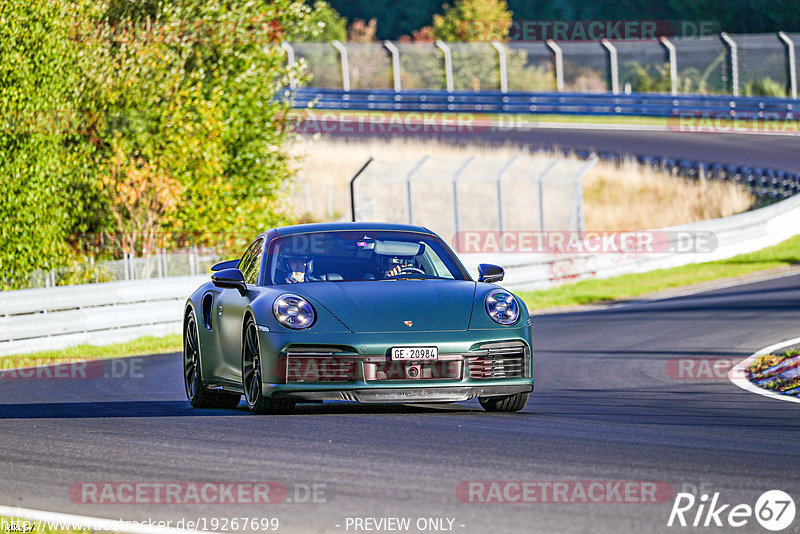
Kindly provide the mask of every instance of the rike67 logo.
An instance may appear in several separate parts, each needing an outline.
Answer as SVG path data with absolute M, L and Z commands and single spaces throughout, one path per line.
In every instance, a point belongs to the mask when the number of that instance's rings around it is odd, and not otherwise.
M 756 501 L 754 506 L 745 503 L 735 504 L 721 502 L 719 491 L 710 495 L 705 493 L 697 497 L 691 493 L 677 493 L 668 521 L 666 526 L 721 527 L 731 527 L 735 528 L 751 525 L 753 517 L 764 528 L 771 531 L 782 531 L 792 524 L 795 518 L 795 504 L 791 496 L 780 490 L 771 490 L 762 494 Z

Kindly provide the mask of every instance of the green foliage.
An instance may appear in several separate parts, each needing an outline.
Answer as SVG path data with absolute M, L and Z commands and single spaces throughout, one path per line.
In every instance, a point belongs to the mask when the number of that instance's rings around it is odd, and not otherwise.
M 743 94 L 749 96 L 761 96 L 784 97 L 786 96 L 786 90 L 784 85 L 767 76 L 765 77 L 749 81 L 745 85 L 743 89 Z
M 232 0 L 143 2 L 129 0 L 28 2 L 23 0 L 4 0 L 0 5 L 0 111 L 5 122 L 0 133 L 0 175 L 4 189 L 0 202 L 0 265 L 3 288 L 22 286 L 31 271 L 58 267 L 66 262 L 69 236 L 85 232 L 130 233 L 132 243 L 140 243 L 142 233 L 165 232 L 165 245 L 178 244 L 188 234 L 196 244 L 215 243 L 226 236 L 230 245 L 239 245 L 266 227 L 285 221 L 284 193 L 291 174 L 287 152 L 289 103 L 279 95 L 292 75 L 301 82 L 305 79 L 298 67 L 286 67 L 286 56 L 279 43 L 289 31 L 311 35 L 309 24 L 333 15 L 329 6 L 320 2 L 315 10 L 296 0 Z M 56 112 L 67 118 L 52 127 L 40 119 Z
M 620 78 L 620 83 L 622 87 L 629 83 L 633 92 L 653 92 L 668 93 L 671 89 L 671 83 L 668 64 L 663 65 L 651 66 L 649 69 L 638 63 L 633 61 L 624 63 L 621 67 L 622 74 Z
M 510 28 L 512 14 L 508 9 L 505 0 L 456 0 L 454 6 L 447 8 L 443 15 L 433 15 L 433 27 L 434 37 L 443 41 L 506 40 Z
M 306 23 L 295 28 L 290 28 L 287 32 L 287 37 L 290 41 L 307 42 L 329 42 L 333 40 L 338 40 L 343 41 L 347 39 L 347 20 L 343 17 L 327 2 L 323 0 L 319 0 L 314 3 L 313 9 L 309 13 Z
M 66 4 L 45 2 L 36 4 L 35 10 L 26 0 L 4 0 L 0 5 L 0 118 L 0 183 L 2 187 L 0 206 L 0 287 L 5 289 L 21 283 L 31 270 L 58 266 L 65 251 L 65 239 L 80 209 L 74 209 L 66 199 L 71 189 L 78 181 L 83 152 L 79 146 L 71 150 L 67 145 L 74 136 L 60 131 L 59 117 L 70 117 L 76 110 L 73 94 L 80 91 L 81 81 L 76 65 L 80 60 L 78 52 L 69 37 L 69 21 L 74 15 Z

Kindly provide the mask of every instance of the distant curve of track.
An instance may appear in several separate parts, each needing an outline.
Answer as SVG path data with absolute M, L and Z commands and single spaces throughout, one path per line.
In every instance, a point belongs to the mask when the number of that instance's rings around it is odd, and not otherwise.
M 588 128 L 550 127 L 543 125 L 535 128 L 523 129 L 492 130 L 477 132 L 440 132 L 433 134 L 407 133 L 382 133 L 378 131 L 367 131 L 360 133 L 345 132 L 328 134 L 331 138 L 347 138 L 352 139 L 400 137 L 420 139 L 434 139 L 455 143 L 478 142 L 496 144 L 510 144 L 536 149 L 589 150 L 624 154 L 680 158 L 718 163 L 770 168 L 800 173 L 800 136 L 779 134 L 761 134 L 682 132 L 663 130 L 604 129 L 598 126 Z

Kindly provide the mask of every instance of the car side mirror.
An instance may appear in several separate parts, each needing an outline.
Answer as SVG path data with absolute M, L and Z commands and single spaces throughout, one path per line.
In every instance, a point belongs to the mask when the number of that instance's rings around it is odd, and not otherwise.
M 224 269 L 236 268 L 240 260 L 238 259 L 229 260 L 220 262 L 212 266 L 210 270 L 215 272 L 220 271 Z
M 480 282 L 493 283 L 502 281 L 504 277 L 504 268 L 490 264 L 479 264 L 478 269 L 479 277 L 478 281 Z
M 237 289 L 242 296 L 247 295 L 247 287 L 241 271 L 236 268 L 230 268 L 221 270 L 212 274 L 211 277 L 212 282 L 216 287 Z

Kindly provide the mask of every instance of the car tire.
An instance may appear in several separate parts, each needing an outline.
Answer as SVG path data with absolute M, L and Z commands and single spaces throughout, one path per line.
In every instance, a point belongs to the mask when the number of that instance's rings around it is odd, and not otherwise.
M 245 400 L 252 413 L 259 414 L 287 414 L 292 412 L 295 406 L 295 401 L 286 399 L 273 399 L 264 397 L 262 383 L 262 365 L 258 337 L 255 322 L 252 317 L 248 317 L 244 330 L 242 348 L 242 384 Z
M 530 397 L 530 393 L 518 393 L 512 395 L 496 397 L 479 397 L 479 401 L 484 410 L 491 412 L 516 412 L 522 410 L 526 405 Z
M 206 388 L 202 378 L 202 367 L 200 363 L 200 349 L 196 318 L 193 310 L 188 314 L 183 335 L 184 384 L 187 397 L 193 408 L 235 408 L 241 400 L 241 395 L 227 392 L 210 390 Z

